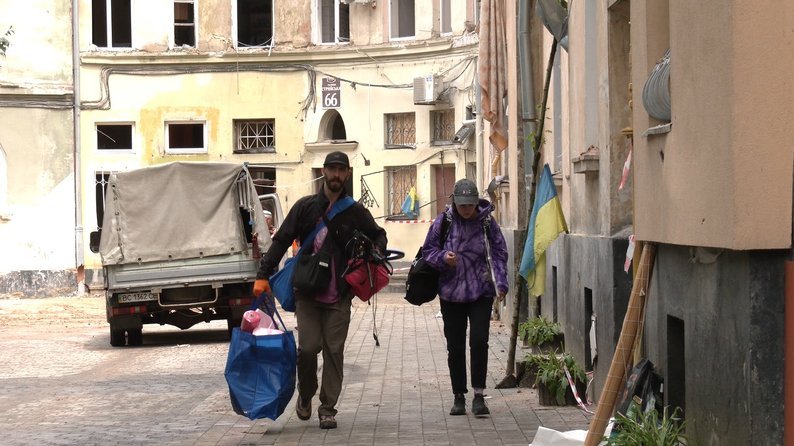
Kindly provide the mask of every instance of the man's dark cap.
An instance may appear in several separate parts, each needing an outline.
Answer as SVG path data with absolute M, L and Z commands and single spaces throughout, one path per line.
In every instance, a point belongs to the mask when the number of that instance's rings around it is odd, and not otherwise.
M 325 159 L 324 166 L 333 165 L 338 165 L 349 168 L 350 166 L 348 155 L 344 153 L 339 151 L 335 151 L 328 154 Z

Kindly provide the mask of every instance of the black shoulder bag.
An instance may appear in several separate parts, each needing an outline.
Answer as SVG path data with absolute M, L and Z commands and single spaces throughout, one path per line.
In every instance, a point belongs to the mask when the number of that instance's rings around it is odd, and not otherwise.
M 420 305 L 434 300 L 438 293 L 438 288 L 439 272 L 427 263 L 423 257 L 422 247 L 420 247 L 411 265 L 406 281 L 406 289 L 405 300 L 414 305 Z M 451 221 L 445 213 L 441 222 L 440 245 L 443 247 L 449 232 L 449 228 Z

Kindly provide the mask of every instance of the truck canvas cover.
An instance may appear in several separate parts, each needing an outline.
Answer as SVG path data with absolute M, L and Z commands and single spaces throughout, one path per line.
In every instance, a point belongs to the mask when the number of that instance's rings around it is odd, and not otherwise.
M 271 243 L 256 189 L 244 164 L 205 162 L 176 162 L 117 173 L 110 176 L 107 192 L 99 251 L 104 265 L 151 262 L 233 254 L 249 250 L 245 235 L 246 227 L 240 213 L 241 207 L 249 211 L 253 221 L 253 232 L 257 233 L 260 248 L 264 253 Z

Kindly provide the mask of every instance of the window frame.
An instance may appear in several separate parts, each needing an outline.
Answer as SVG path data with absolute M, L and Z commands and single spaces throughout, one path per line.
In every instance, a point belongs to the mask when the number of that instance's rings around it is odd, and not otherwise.
M 275 44 L 276 29 L 275 6 L 275 0 L 270 0 L 270 4 L 271 12 L 270 10 L 271 20 L 270 27 L 271 35 L 269 44 L 255 45 L 240 44 L 239 35 L 238 8 L 240 1 L 248 1 L 246 0 L 232 0 L 232 35 L 234 48 L 240 49 L 251 48 L 272 48 Z
M 180 48 L 184 46 L 191 48 L 196 48 L 198 43 L 198 13 L 197 0 L 173 0 L 174 9 L 172 7 L 172 25 L 170 39 L 170 48 Z M 191 4 L 193 11 L 193 22 L 190 24 L 177 24 L 174 10 L 177 3 L 182 4 Z M 177 27 L 187 27 L 189 26 L 193 28 L 193 45 L 181 44 L 176 44 L 176 31 Z
M 233 132 L 234 136 L 233 149 L 233 153 L 238 154 L 265 153 L 275 153 L 276 151 L 277 136 L 276 131 L 276 122 L 275 118 L 258 118 L 254 119 L 233 119 Z M 272 139 L 273 144 L 270 146 L 256 147 L 242 148 L 240 144 L 241 140 L 241 125 L 258 124 L 269 125 L 272 129 L 272 136 L 246 136 L 246 138 L 259 138 Z
M 91 19 L 92 29 L 90 42 L 98 48 L 105 50 L 128 50 L 134 48 L 134 35 L 133 31 L 135 28 L 133 21 L 135 11 L 134 0 L 129 0 L 130 6 L 128 13 L 128 20 L 130 24 L 130 28 L 129 32 L 130 38 L 129 46 L 113 46 L 113 11 L 112 6 L 113 0 L 91 0 Z M 93 12 L 93 7 L 95 2 L 105 2 L 105 15 L 104 19 L 105 27 L 105 45 L 97 45 L 94 40 L 93 26 L 95 19 Z
M 433 146 L 438 146 L 453 145 L 456 132 L 455 108 L 449 108 L 447 109 L 438 109 L 430 111 L 429 116 L 430 144 Z M 450 114 L 451 116 L 449 124 L 450 139 L 446 140 L 436 138 L 441 132 L 437 131 L 436 116 Z M 437 119 L 443 120 L 443 116 Z M 441 123 L 443 126 L 444 122 Z
M 389 14 L 388 23 L 389 41 L 397 41 L 416 40 L 416 5 L 415 0 L 389 0 Z M 397 34 L 399 34 L 400 17 L 399 14 L 399 3 L 409 1 L 413 2 L 414 8 L 411 19 L 413 22 L 413 33 L 409 36 L 405 36 L 395 35 L 395 25 L 397 28 Z M 397 5 L 398 13 L 396 20 L 393 14 L 394 13 L 395 5 Z
M 316 45 L 348 45 L 350 42 L 350 2 L 342 4 L 341 0 L 315 0 L 314 5 L 314 25 L 315 33 L 314 40 Z M 324 37 L 323 4 L 326 2 L 334 2 L 334 20 L 333 27 L 334 41 L 324 41 Z M 348 32 L 347 40 L 341 40 L 340 33 L 341 14 L 340 10 L 343 4 L 348 10 L 347 14 L 348 20 L 348 24 L 347 28 Z
M 165 138 L 164 145 L 166 154 L 204 154 L 208 153 L 208 124 L 206 120 L 168 120 L 164 122 L 165 127 L 164 131 Z M 170 129 L 171 125 L 187 125 L 202 125 L 202 129 L 203 147 L 179 148 L 170 148 Z
M 452 24 L 452 15 L 451 8 L 452 0 L 439 0 L 439 34 L 442 36 L 448 36 L 453 33 Z M 446 27 L 449 29 L 445 31 L 445 19 L 447 20 Z
M 384 190 L 385 195 L 384 202 L 387 213 L 386 220 L 413 220 L 416 219 L 402 214 L 402 205 L 411 187 L 415 187 L 417 182 L 418 174 L 416 165 L 400 165 L 398 166 L 385 166 L 384 169 L 386 173 L 385 178 L 386 183 Z M 404 170 L 409 170 L 407 180 L 409 184 L 403 189 L 398 188 L 395 182 L 395 173 Z M 401 181 L 405 182 L 406 178 Z
M 94 123 L 94 132 L 96 137 L 94 141 L 95 143 L 95 149 L 98 153 L 107 154 L 118 154 L 123 153 L 125 154 L 134 153 L 136 148 L 135 139 L 135 123 L 131 121 L 125 121 L 113 122 L 102 121 Z M 99 148 L 99 140 L 100 126 L 129 126 L 130 130 L 130 148 Z
M 416 112 L 412 111 L 410 112 L 384 113 L 384 132 L 383 136 L 384 140 L 384 149 L 416 149 L 417 145 L 416 130 Z M 411 127 L 409 127 L 409 133 L 413 135 L 413 141 L 409 143 L 395 143 L 394 138 L 390 138 L 389 135 L 394 133 L 390 131 L 389 119 L 396 119 L 400 116 L 413 116 L 413 122 Z

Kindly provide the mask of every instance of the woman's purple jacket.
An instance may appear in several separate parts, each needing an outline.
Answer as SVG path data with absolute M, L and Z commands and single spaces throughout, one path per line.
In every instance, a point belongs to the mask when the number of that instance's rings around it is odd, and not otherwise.
M 483 220 L 492 213 L 493 206 L 488 200 L 480 199 L 475 217 L 469 220 L 462 219 L 451 205 L 445 212 L 435 219 L 428 232 L 423 247 L 423 256 L 426 262 L 439 271 L 439 295 L 442 300 L 461 303 L 473 302 L 483 297 L 494 298 L 496 294 L 489 271 L 483 229 Z M 490 243 L 493 269 L 498 290 L 506 293 L 508 289 L 507 274 L 507 259 L 508 255 L 505 240 L 497 222 L 491 217 L 488 231 Z M 440 231 L 444 213 L 451 217 L 451 223 L 448 229 L 448 235 L 443 247 L 440 246 Z M 447 250 L 456 253 L 457 261 L 456 268 L 446 264 L 443 259 Z

